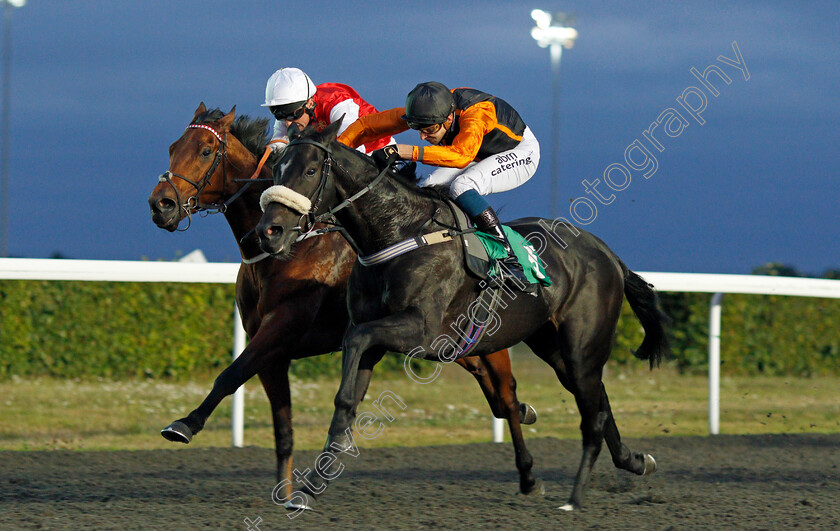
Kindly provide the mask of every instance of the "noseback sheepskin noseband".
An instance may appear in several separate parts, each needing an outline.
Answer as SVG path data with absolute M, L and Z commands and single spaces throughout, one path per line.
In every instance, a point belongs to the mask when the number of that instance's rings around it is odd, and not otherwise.
M 280 185 L 274 185 L 265 190 L 260 198 L 260 206 L 263 212 L 264 212 L 268 204 L 274 202 L 278 202 L 288 207 L 301 215 L 308 214 L 312 206 L 310 199 L 303 195 L 287 187 Z

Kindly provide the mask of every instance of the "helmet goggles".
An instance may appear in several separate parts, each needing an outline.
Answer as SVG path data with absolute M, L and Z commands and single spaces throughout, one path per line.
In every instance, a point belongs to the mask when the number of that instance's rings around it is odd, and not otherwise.
M 277 121 L 293 121 L 299 119 L 304 114 L 305 110 L 306 101 L 284 105 L 272 106 L 268 108 Z
M 411 129 L 419 131 L 419 133 L 429 135 L 437 133 L 443 126 L 442 122 L 437 124 L 420 123 L 408 121 L 407 120 L 407 124 Z

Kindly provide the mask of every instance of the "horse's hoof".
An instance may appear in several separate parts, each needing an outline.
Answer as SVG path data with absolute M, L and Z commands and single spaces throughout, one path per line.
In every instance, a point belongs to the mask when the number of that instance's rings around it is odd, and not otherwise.
M 645 464 L 644 471 L 643 469 L 642 475 L 649 475 L 655 472 L 657 467 L 655 459 L 650 454 L 645 454 L 644 458 Z
M 528 425 L 533 424 L 537 421 L 537 413 L 535 409 L 530 404 L 524 403 L 520 403 L 519 411 L 520 419 L 520 424 Z
M 175 421 L 168 426 L 161 430 L 161 435 L 166 439 L 173 442 L 179 442 L 187 444 L 191 441 L 193 434 L 187 425 L 180 421 Z
M 301 503 L 296 501 L 302 499 L 298 496 L 297 496 L 288 501 L 284 504 L 284 508 L 290 511 L 307 510 L 314 510 L 312 503 L 309 496 L 304 495 L 305 502 Z
M 577 509 L 574 504 L 568 503 L 559 507 L 559 509 L 565 511 L 569 512 Z
M 541 480 L 537 479 L 534 484 L 527 492 L 520 490 L 519 494 L 527 496 L 545 496 L 545 489 L 543 484 Z

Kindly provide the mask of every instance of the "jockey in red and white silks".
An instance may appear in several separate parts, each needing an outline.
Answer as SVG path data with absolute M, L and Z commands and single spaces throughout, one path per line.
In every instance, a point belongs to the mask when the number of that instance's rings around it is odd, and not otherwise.
M 367 102 L 351 87 L 338 83 L 324 83 L 316 86 L 304 72 L 296 68 L 284 68 L 275 72 L 267 82 L 265 103 L 261 106 L 269 107 L 275 117 L 272 139 L 269 145 L 276 151 L 282 151 L 288 142 L 287 130 L 292 123 L 296 123 L 301 129 L 311 124 L 319 131 L 343 117 L 339 135 L 361 116 L 376 113 L 376 108 Z M 395 142 L 388 136 L 358 146 L 358 150 L 366 154 Z

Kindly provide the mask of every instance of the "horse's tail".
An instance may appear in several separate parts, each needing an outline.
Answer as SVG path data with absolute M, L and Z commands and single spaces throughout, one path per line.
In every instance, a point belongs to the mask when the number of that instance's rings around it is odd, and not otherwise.
M 625 267 L 626 272 L 625 277 L 624 293 L 634 313 L 643 326 L 645 333 L 644 339 L 638 350 L 632 352 L 636 358 L 649 360 L 651 369 L 659 365 L 663 358 L 668 359 L 671 355 L 669 343 L 665 330 L 670 321 L 669 317 L 661 310 L 658 296 L 652 285 L 648 283 L 639 275 Z

